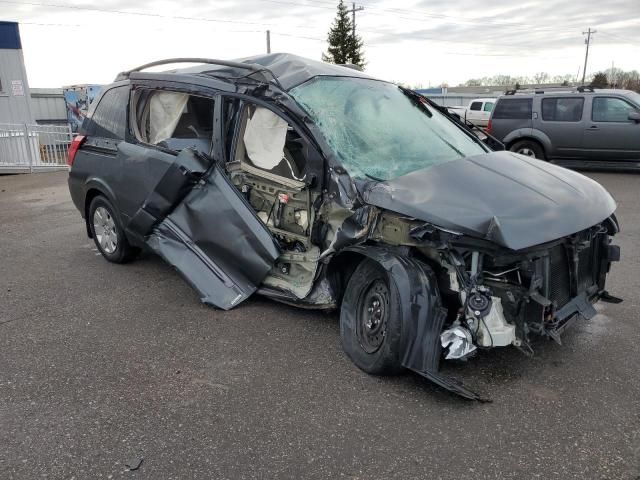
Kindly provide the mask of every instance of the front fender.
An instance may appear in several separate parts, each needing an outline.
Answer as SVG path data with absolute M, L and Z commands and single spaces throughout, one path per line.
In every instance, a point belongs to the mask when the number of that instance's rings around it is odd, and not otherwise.
M 452 392 L 469 399 L 482 400 L 480 396 L 464 387 L 462 384 L 439 373 L 438 369 L 441 356 L 440 336 L 446 317 L 446 310 L 442 305 L 441 299 L 435 274 L 429 266 L 415 258 L 407 256 L 405 252 L 397 248 L 380 246 L 361 245 L 344 248 L 341 252 L 353 252 L 374 260 L 388 272 L 392 280 L 391 287 L 400 298 L 402 315 L 401 324 L 401 365 L 415 372 Z M 353 308 L 346 311 L 355 311 Z
M 437 371 L 439 364 L 441 349 L 439 336 L 441 332 L 446 315 L 446 311 L 442 305 L 435 275 L 429 266 L 391 247 L 353 246 L 342 250 L 341 252 L 350 251 L 367 257 L 377 262 L 388 272 L 392 279 L 391 288 L 396 290 L 401 302 L 402 320 L 401 328 L 402 362 L 403 366 L 412 370 L 427 371 Z

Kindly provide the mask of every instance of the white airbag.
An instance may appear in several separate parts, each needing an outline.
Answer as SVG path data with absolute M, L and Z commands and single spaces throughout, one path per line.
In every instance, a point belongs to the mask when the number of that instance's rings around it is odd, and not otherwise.
M 256 167 L 270 170 L 279 164 L 283 157 L 283 152 L 285 144 L 288 125 L 286 121 L 266 108 L 257 107 L 252 117 L 248 119 L 243 139 L 246 151 L 248 156 Z

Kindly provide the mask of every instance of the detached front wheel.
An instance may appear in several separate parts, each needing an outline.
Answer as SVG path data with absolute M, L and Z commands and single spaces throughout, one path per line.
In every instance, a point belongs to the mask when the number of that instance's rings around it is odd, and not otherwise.
M 367 373 L 379 375 L 397 374 L 402 370 L 400 356 L 401 317 L 402 311 L 395 285 L 389 274 L 377 262 L 367 259 L 359 264 L 349 281 L 342 301 L 340 320 L 341 339 L 344 350 L 354 364 Z

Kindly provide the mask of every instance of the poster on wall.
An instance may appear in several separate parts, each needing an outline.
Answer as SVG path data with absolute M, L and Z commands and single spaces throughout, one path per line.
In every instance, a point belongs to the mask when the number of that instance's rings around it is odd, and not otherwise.
M 63 88 L 63 93 L 66 105 L 67 115 L 68 121 L 71 127 L 73 133 L 77 133 L 88 112 L 89 107 L 93 101 L 100 93 L 102 89 L 102 85 L 78 85 Z
M 12 80 L 11 83 L 12 91 L 12 95 L 15 96 L 25 96 L 24 85 L 22 81 L 23 80 Z

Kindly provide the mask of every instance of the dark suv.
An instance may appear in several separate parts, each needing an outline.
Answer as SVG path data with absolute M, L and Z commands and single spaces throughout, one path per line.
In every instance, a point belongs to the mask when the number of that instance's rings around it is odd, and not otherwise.
M 640 94 L 631 91 L 581 88 L 574 90 L 539 91 L 526 93 L 512 91 L 498 99 L 489 122 L 488 133 L 500 140 L 512 151 L 571 167 L 597 167 L 635 169 L 640 168 Z
M 321 309 L 339 308 L 342 345 L 355 364 L 368 373 L 385 374 L 408 368 L 469 399 L 479 396 L 438 372 L 440 358 L 465 359 L 478 349 L 512 345 L 530 354 L 532 335 L 556 338 L 579 316 L 591 318 L 596 300 L 615 300 L 604 289 L 610 263 L 618 259 L 619 249 L 609 243 L 618 230 L 613 199 L 599 184 L 577 173 L 509 152 L 492 152 L 473 133 L 439 107 L 418 94 L 350 68 L 321 63 L 286 54 L 272 54 L 234 62 L 202 59 L 176 59 L 155 63 L 121 74 L 95 101 L 70 152 L 69 188 L 74 202 L 86 220 L 87 232 L 107 261 L 129 262 L 142 247 L 152 250 L 176 268 L 208 304 L 224 309 L 234 308 L 255 292 L 288 304 Z M 161 73 L 145 72 L 146 67 L 189 60 L 203 65 Z

